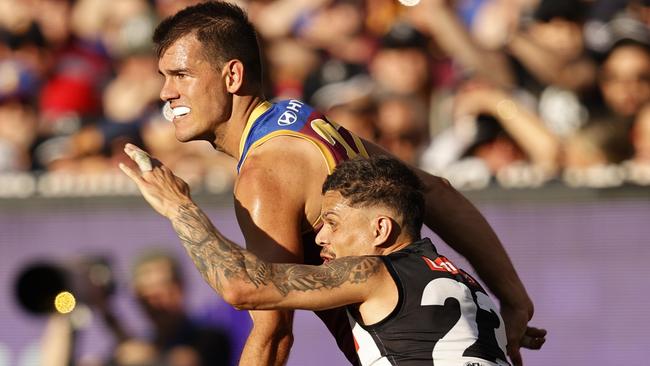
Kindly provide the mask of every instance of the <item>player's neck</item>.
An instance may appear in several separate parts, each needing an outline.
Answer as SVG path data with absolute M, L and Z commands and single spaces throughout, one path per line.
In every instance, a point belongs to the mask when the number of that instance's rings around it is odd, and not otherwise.
M 394 252 L 401 250 L 405 248 L 415 241 L 417 240 L 408 235 L 399 235 L 395 240 L 393 244 L 386 248 L 382 251 L 381 255 L 387 255 Z
M 240 142 L 249 118 L 257 106 L 265 100 L 262 96 L 246 95 L 248 96 L 234 96 L 232 110 L 230 119 L 218 128 L 222 130 L 215 133 L 216 138 L 212 145 L 217 149 L 238 160 L 240 155 L 239 148 Z

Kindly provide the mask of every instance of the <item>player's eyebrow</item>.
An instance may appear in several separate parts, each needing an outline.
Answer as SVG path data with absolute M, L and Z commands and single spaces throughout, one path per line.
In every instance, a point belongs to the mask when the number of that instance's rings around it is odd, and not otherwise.
M 186 73 L 190 70 L 186 68 L 177 68 L 175 69 L 170 69 L 164 70 L 164 71 L 159 69 L 158 72 L 160 75 L 165 76 L 165 74 L 172 76 L 179 75 L 185 73 Z
M 339 217 L 337 216 L 339 216 L 336 212 L 329 210 L 327 211 L 325 211 L 322 215 L 323 218 L 327 218 L 331 216 Z

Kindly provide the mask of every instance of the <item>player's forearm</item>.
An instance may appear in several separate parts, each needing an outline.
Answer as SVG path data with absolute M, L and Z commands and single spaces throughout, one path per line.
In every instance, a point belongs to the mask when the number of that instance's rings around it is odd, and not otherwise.
M 246 291 L 251 292 L 267 283 L 269 265 L 226 238 L 214 227 L 209 219 L 199 207 L 192 203 L 187 203 L 179 206 L 175 213 L 170 218 L 173 227 L 187 252 L 204 279 L 213 288 L 228 302 L 233 303 L 233 288 L 239 292 Z
M 538 44 L 531 39 L 528 35 L 520 33 L 514 33 L 507 46 L 508 51 L 526 67 L 528 71 L 545 84 L 552 84 L 575 91 L 579 91 L 592 85 L 595 75 L 595 66 L 589 59 L 581 57 L 570 59 L 561 57 Z
M 425 223 L 456 251 L 465 256 L 481 278 L 500 301 L 504 305 L 514 308 L 525 309 L 532 317 L 533 305 L 506 252 L 497 236 L 483 216 L 471 203 L 444 180 L 429 175 L 424 179 L 428 189 L 426 197 L 427 203 L 427 209 Z
M 284 365 L 287 361 L 290 349 L 293 343 L 293 336 L 292 331 L 293 315 L 293 311 L 252 311 L 251 316 L 253 319 L 253 327 L 248 337 L 240 358 L 239 365 L 244 366 L 279 366 Z
M 500 91 L 493 91 L 489 97 L 489 105 L 488 109 L 489 113 L 496 117 L 502 126 L 525 152 L 532 163 L 542 168 L 550 174 L 554 174 L 558 167 L 558 160 L 560 145 L 559 139 L 547 128 L 542 120 L 535 112 L 531 111 L 516 99 L 510 97 L 507 93 Z
M 343 286 L 361 286 L 378 273 L 382 267 L 382 261 L 375 257 L 348 257 L 335 260 L 325 265 L 317 266 L 294 264 L 276 264 L 263 261 L 250 252 L 227 239 L 216 229 L 200 208 L 193 203 L 186 203 L 179 206 L 170 219 L 174 228 L 187 252 L 204 279 L 230 304 L 240 309 L 295 309 L 319 310 L 348 304 L 359 301 L 363 291 L 340 291 Z M 314 297 L 315 291 L 320 293 Z

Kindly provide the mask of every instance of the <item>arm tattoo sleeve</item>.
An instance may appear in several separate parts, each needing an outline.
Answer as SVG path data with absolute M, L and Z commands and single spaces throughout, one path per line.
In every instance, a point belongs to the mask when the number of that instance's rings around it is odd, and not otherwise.
M 372 275 L 377 273 L 383 265 L 381 259 L 377 257 L 347 257 L 335 260 L 325 265 L 317 266 L 313 266 L 289 264 L 279 264 L 273 265 L 273 274 L 271 280 L 275 286 L 283 295 L 287 295 L 290 291 L 305 291 L 336 288 L 346 283 L 353 284 L 365 283 Z
M 382 268 L 383 263 L 379 257 L 348 257 L 335 260 L 326 265 L 316 266 L 293 264 L 274 264 L 266 263 L 223 236 L 213 225 L 200 208 L 193 204 L 180 205 L 177 215 L 171 219 L 173 227 L 190 257 L 205 280 L 216 290 L 221 293 L 224 281 L 243 281 L 258 288 L 262 286 L 273 286 L 283 297 L 293 291 L 308 291 L 335 288 L 347 283 L 352 284 L 364 283 Z

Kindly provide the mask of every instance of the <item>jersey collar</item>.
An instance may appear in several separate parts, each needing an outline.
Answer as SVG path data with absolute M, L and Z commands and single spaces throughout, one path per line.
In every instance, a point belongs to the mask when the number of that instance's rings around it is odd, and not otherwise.
M 242 134 L 239 145 L 239 158 L 241 158 L 245 145 L 246 140 L 255 121 L 265 112 L 273 105 L 267 101 L 263 101 L 262 103 L 258 104 L 250 115 L 248 119 Z

